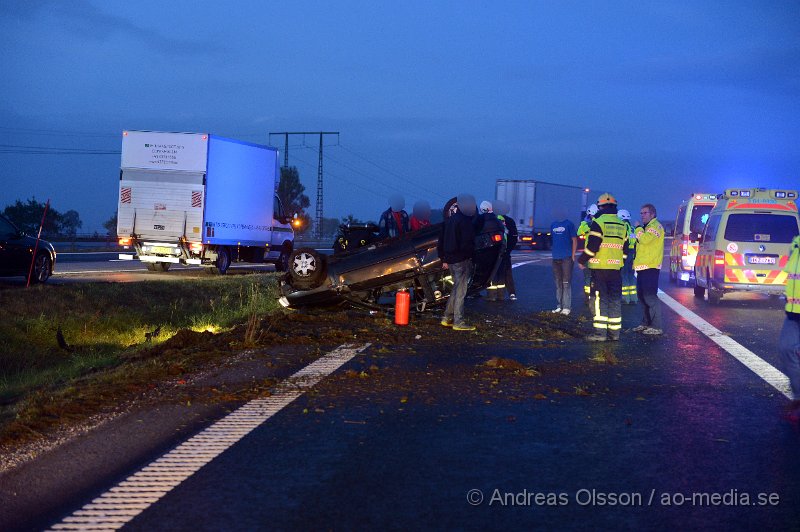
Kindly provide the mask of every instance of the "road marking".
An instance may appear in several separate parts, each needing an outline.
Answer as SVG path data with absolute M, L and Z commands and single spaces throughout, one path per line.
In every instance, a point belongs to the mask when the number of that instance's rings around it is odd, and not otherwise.
M 270 397 L 252 400 L 141 469 L 58 523 L 52 526 L 50 530 L 118 530 L 181 483 L 267 420 L 368 347 L 368 343 L 359 347 L 343 345 L 305 367 L 278 385 Z
M 515 268 L 529 264 L 533 263 L 538 262 L 538 259 L 533 259 L 535 260 L 530 260 L 522 262 L 514 263 L 512 263 L 512 269 Z
M 778 391 L 791 400 L 793 396 L 791 391 L 788 377 L 773 366 L 719 330 L 661 290 L 657 293 L 661 300 L 673 310 L 735 358 Z

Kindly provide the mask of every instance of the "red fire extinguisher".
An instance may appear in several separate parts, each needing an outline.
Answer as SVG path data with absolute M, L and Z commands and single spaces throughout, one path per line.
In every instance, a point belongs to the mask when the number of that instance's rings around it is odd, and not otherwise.
M 403 326 L 408 325 L 409 321 L 410 299 L 410 293 L 405 289 L 397 291 L 395 303 L 395 324 Z

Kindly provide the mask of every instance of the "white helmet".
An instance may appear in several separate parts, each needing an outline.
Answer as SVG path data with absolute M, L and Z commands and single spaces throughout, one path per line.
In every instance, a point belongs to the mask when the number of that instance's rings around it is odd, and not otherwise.
M 617 214 L 619 219 L 627 221 L 630 221 L 631 217 L 630 213 L 628 210 L 622 209 L 620 210 L 619 210 Z
M 598 212 L 598 208 L 596 204 L 591 204 L 587 209 L 587 214 L 591 216 L 595 216 Z
M 493 210 L 491 202 L 485 200 L 483 201 L 482 201 L 479 208 L 479 212 L 484 213 L 491 213 Z

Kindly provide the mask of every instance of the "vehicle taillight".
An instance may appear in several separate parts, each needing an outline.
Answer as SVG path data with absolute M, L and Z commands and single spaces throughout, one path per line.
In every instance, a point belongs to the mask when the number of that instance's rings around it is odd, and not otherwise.
M 203 251 L 203 246 L 201 242 L 191 242 L 189 246 L 191 252 L 199 253 Z
M 124 237 L 126 238 L 119 238 L 118 242 L 120 246 L 122 246 L 126 247 L 131 245 L 132 238 L 128 237 Z
M 715 258 L 714 262 L 715 266 L 722 265 L 726 264 L 725 263 L 725 253 L 724 251 L 716 250 L 715 253 Z
M 684 236 L 680 245 L 681 253 L 682 256 L 687 256 L 688 254 L 688 249 L 689 241 L 688 236 Z
M 498 234 L 494 234 L 496 235 L 493 235 L 493 239 L 495 242 L 499 242 L 502 241 L 502 235 Z

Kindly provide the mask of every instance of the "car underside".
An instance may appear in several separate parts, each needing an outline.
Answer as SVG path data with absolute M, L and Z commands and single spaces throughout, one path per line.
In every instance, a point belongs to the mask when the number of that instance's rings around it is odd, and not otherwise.
M 382 309 L 394 302 L 390 295 L 399 290 L 409 290 L 413 308 L 422 311 L 445 304 L 452 288 L 452 278 L 439 257 L 436 247 L 444 225 L 440 223 L 396 237 L 382 240 L 332 255 L 325 255 L 311 248 L 296 249 L 290 258 L 288 272 L 280 279 L 281 304 L 287 307 L 338 305 L 349 305 L 372 309 Z M 474 293 L 489 285 L 499 266 L 505 251 L 504 229 L 501 223 L 486 223 L 476 237 L 473 258 L 473 273 L 469 290 Z

